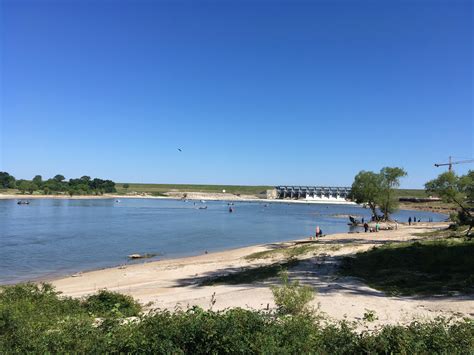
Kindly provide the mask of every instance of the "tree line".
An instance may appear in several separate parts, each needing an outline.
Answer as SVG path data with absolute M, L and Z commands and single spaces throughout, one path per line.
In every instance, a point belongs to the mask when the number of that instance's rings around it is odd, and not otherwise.
M 56 175 L 50 179 L 44 180 L 41 175 L 37 175 L 31 180 L 18 179 L 6 172 L 0 172 L 0 188 L 5 189 L 17 189 L 22 193 L 29 193 L 31 194 L 36 191 L 40 191 L 44 194 L 66 193 L 70 195 L 84 195 L 91 194 L 100 195 L 104 193 L 116 193 L 115 182 L 109 180 L 105 180 L 97 178 L 92 179 L 90 176 L 83 176 L 79 178 L 72 178 L 68 180 L 61 174 Z
M 394 189 L 399 187 L 401 178 L 408 174 L 401 168 L 395 167 L 384 167 L 378 173 L 370 171 L 362 171 L 357 174 L 352 185 L 349 198 L 359 204 L 363 204 L 371 209 L 373 220 L 389 220 L 391 214 L 397 210 L 399 202 Z M 445 202 L 454 204 L 457 208 L 458 212 L 451 216 L 451 220 L 460 225 L 465 225 L 469 226 L 468 235 L 474 224 L 474 171 L 470 170 L 467 174 L 459 176 L 453 171 L 446 172 L 441 174 L 436 178 L 427 182 L 425 186 L 426 193 L 438 196 Z

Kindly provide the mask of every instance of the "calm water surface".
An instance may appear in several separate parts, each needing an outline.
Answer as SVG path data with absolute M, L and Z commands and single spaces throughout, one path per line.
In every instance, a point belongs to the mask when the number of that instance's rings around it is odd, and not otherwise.
M 133 253 L 158 253 L 164 258 L 202 254 L 205 250 L 214 251 L 263 243 L 281 241 L 305 237 L 313 234 L 317 224 L 325 234 L 349 231 L 348 219 L 334 216 L 351 214 L 369 218 L 370 211 L 354 205 L 339 205 L 271 203 L 267 204 L 254 202 L 234 202 L 234 213 L 229 213 L 227 202 L 215 201 L 205 203 L 189 201 L 140 199 L 125 199 L 118 203 L 111 200 L 31 200 L 29 205 L 17 205 L 16 200 L 0 200 L 0 284 L 45 278 L 91 269 L 113 266 L 129 262 L 126 256 Z M 405 222 L 410 215 L 426 221 L 430 218 L 439 221 L 446 219 L 445 215 L 416 211 L 400 211 L 393 217 Z M 205 204 L 208 208 L 204 211 L 197 208 Z

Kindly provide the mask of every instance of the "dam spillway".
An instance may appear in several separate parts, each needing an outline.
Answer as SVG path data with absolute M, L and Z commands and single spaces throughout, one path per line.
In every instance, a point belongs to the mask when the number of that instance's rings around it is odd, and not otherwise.
M 282 186 L 275 186 L 272 194 L 272 198 L 277 199 L 288 199 L 301 200 L 317 202 L 346 203 L 350 202 L 348 198 L 351 188 L 349 187 L 314 186 Z

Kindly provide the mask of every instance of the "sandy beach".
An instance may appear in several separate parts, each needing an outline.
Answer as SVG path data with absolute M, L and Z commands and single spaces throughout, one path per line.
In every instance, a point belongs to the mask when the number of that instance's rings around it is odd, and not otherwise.
M 206 308 L 211 307 L 211 300 L 216 299 L 212 309 L 220 310 L 232 307 L 263 309 L 274 307 L 270 286 L 278 283 L 278 279 L 274 278 L 249 284 L 231 285 L 201 286 L 202 281 L 241 270 L 275 263 L 284 260 L 284 253 L 271 253 L 272 257 L 248 259 L 244 257 L 257 252 L 289 248 L 296 245 L 309 244 L 313 247 L 310 252 L 298 256 L 300 262 L 289 270 L 291 278 L 314 287 L 316 295 L 312 305 L 329 318 L 339 320 L 360 321 L 367 310 L 375 311 L 379 319 L 372 325 L 403 323 L 418 320 L 432 319 L 438 316 L 461 316 L 474 317 L 474 298 L 470 296 L 442 297 L 392 297 L 371 288 L 355 278 L 339 276 L 335 271 L 341 257 L 365 250 L 384 243 L 405 241 L 421 238 L 413 236 L 414 233 L 433 230 L 445 227 L 446 223 L 421 223 L 414 226 L 400 225 L 398 230 L 382 231 L 378 233 L 344 233 L 325 236 L 317 241 L 302 240 L 260 245 L 191 257 L 168 260 L 164 260 L 81 273 L 52 281 L 58 290 L 69 296 L 81 297 L 105 288 L 130 295 L 151 308 L 164 308 L 172 310 L 178 307 L 186 308 L 196 305 Z

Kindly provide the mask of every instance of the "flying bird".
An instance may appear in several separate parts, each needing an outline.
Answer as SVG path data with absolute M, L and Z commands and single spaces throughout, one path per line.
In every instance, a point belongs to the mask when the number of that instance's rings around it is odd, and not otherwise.
M 180 148 L 177 149 L 179 150 L 177 151 L 182 152 L 182 149 Z

